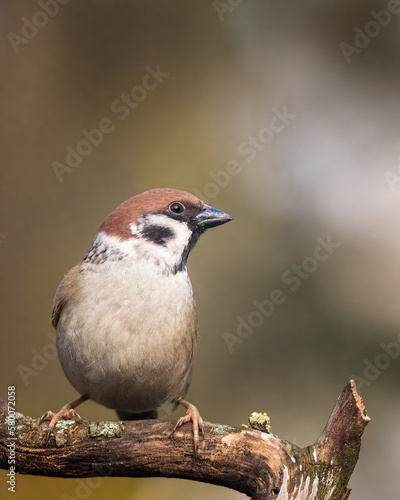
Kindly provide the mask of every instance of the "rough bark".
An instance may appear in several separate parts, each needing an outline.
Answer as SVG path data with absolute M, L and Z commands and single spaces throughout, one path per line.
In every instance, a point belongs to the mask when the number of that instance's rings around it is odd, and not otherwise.
M 16 441 L 10 441 L 7 419 L 7 407 L 3 399 L 0 405 L 0 468 L 9 469 L 10 443 L 15 443 L 16 469 L 18 473 L 60 477 L 81 478 L 93 476 L 148 477 L 160 476 L 191 479 L 229 487 L 246 494 L 254 499 L 284 499 L 303 500 L 307 499 L 342 500 L 347 499 L 350 492 L 347 485 L 358 459 L 363 431 L 369 420 L 361 398 L 357 393 L 354 381 L 350 381 L 343 390 L 320 437 L 314 445 L 301 448 L 254 428 L 235 428 L 225 425 L 206 423 L 205 438 L 201 440 L 198 459 L 194 461 L 191 425 L 187 424 L 170 436 L 175 422 L 158 420 L 129 422 L 110 422 L 66 421 L 58 423 L 47 448 L 45 444 L 45 423 L 39 426 L 36 419 L 15 413 Z

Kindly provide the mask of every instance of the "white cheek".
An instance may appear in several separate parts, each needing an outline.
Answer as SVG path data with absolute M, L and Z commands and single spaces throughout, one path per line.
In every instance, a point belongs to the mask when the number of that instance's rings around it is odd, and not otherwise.
M 165 248 L 172 252 L 181 254 L 188 244 L 192 235 L 192 231 L 188 227 L 186 223 L 181 222 L 171 221 L 172 223 L 170 229 L 174 232 L 174 237 L 167 241 Z
M 137 225 L 133 224 L 130 226 L 132 234 L 139 236 L 144 229 L 149 226 L 157 226 L 168 229 L 172 232 L 173 236 L 171 239 L 167 240 L 165 245 L 157 245 L 152 242 L 150 242 L 153 246 L 157 246 L 165 249 L 169 249 L 170 252 L 182 252 L 189 242 L 192 232 L 189 228 L 186 223 L 175 220 L 163 214 L 155 214 L 153 215 L 147 215 L 144 219 L 139 219 Z
M 147 218 L 139 219 L 137 225 L 131 224 L 131 233 L 138 237 L 134 243 L 137 249 L 158 261 L 161 261 L 170 266 L 176 265 L 179 261 L 183 252 L 187 246 L 192 235 L 192 232 L 189 228 L 186 223 L 177 221 L 163 214 L 146 215 Z M 164 245 L 157 244 L 153 242 L 140 237 L 144 228 L 152 225 L 159 226 L 171 230 L 173 237 L 167 240 Z
M 185 262 L 182 261 L 183 254 L 189 243 L 192 233 L 186 223 L 177 221 L 163 214 L 154 214 L 138 219 L 137 224 L 132 223 L 129 227 L 133 237 L 122 240 L 116 237 L 107 235 L 101 232 L 96 235 L 94 242 L 97 246 L 99 250 L 106 249 L 110 250 L 114 249 L 126 258 L 122 261 L 128 264 L 134 258 L 135 264 L 140 263 L 140 267 L 147 270 L 147 265 L 155 266 L 160 266 L 162 272 L 173 272 L 178 267 L 185 266 Z M 144 237 L 145 230 L 152 225 L 159 226 L 170 230 L 172 235 L 169 239 L 165 239 L 165 244 L 158 244 Z M 111 250 L 106 262 L 106 264 L 116 260 Z

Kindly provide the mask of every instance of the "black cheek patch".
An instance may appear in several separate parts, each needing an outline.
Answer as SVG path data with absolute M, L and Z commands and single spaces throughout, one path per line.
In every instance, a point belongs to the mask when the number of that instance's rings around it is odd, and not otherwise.
M 161 226 L 154 225 L 150 225 L 145 227 L 141 232 L 142 237 L 156 244 L 160 245 L 165 246 L 170 239 L 174 237 L 174 232 L 169 228 Z

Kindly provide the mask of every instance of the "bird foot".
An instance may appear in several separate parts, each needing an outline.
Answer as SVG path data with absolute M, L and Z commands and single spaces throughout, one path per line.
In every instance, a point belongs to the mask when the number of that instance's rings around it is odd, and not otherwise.
M 171 437 L 177 428 L 181 426 L 185 423 L 192 421 L 193 429 L 194 458 L 196 461 L 198 456 L 199 440 L 199 431 L 204 435 L 204 422 L 197 408 L 192 404 L 180 398 L 176 401 L 182 406 L 186 408 L 187 412 L 185 416 L 181 417 L 177 422 L 171 434 Z
M 38 422 L 39 426 L 45 420 L 51 419 L 49 425 L 46 429 L 46 435 L 45 446 L 47 446 L 51 433 L 57 422 L 61 420 L 81 420 L 80 415 L 76 412 L 74 408 L 89 398 L 85 396 L 81 396 L 81 397 L 74 401 L 62 407 L 58 413 L 51 412 L 53 411 L 48 411 L 42 415 Z
M 45 420 L 51 419 L 49 425 L 46 429 L 46 439 L 45 444 L 47 447 L 51 433 L 57 422 L 61 420 L 74 420 L 81 419 L 80 415 L 73 409 L 68 406 L 70 405 L 65 405 L 57 414 L 51 411 L 47 411 L 40 419 L 38 423 L 39 425 Z

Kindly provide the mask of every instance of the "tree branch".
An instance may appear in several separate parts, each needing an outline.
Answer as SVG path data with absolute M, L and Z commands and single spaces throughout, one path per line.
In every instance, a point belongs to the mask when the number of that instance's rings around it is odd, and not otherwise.
M 305 448 L 301 448 L 254 428 L 235 428 L 225 425 L 206 423 L 205 438 L 201 439 L 198 460 L 193 459 L 193 442 L 191 426 L 186 425 L 176 431 L 174 437 L 169 437 L 174 426 L 174 421 L 153 420 L 130 422 L 110 422 L 66 421 L 58 423 L 47 447 L 45 447 L 45 423 L 38 427 L 37 420 L 15 413 L 16 442 L 10 439 L 11 410 L 7 421 L 7 406 L 0 397 L 0 468 L 10 469 L 9 460 L 15 444 L 16 471 L 21 474 L 76 478 L 96 476 L 145 477 L 159 476 L 191 479 L 229 487 L 246 494 L 254 499 L 292 500 L 318 499 L 345 500 L 350 492 L 347 485 L 358 459 L 362 433 L 369 420 L 361 398 L 357 393 L 354 381 L 350 381 L 344 388 L 320 437 L 314 445 Z

